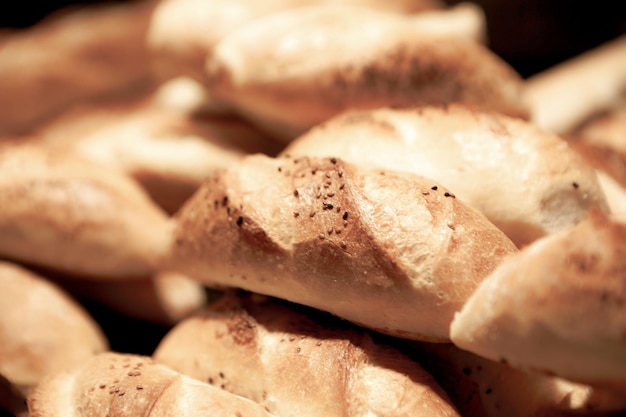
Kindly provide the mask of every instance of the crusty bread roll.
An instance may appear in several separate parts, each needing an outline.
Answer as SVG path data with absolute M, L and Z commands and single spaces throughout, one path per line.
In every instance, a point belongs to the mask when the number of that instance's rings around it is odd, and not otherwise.
M 622 99 L 626 90 L 626 34 L 540 72 L 527 79 L 524 91 L 524 100 L 531 110 L 533 122 L 541 128 L 559 133 L 567 133 L 595 114 L 611 108 L 615 102 Z
M 101 279 L 95 280 L 82 277 L 72 277 L 55 274 L 50 275 L 50 279 L 74 296 L 80 300 L 97 303 L 125 316 L 163 326 L 172 326 L 189 315 L 201 309 L 207 301 L 207 294 L 202 284 L 181 274 L 167 271 L 158 271 L 154 275 L 143 278 L 138 278 L 107 280 Z
M 233 116 L 206 115 L 200 108 L 186 108 L 183 103 L 175 104 L 169 103 L 175 99 L 165 97 L 160 88 L 152 95 L 137 101 L 106 106 L 81 106 L 35 132 L 43 144 L 57 148 L 62 152 L 72 154 L 126 174 L 137 180 L 149 194 L 153 200 L 169 213 L 175 212 L 206 178 L 219 168 L 227 166 L 245 154 L 260 152 L 274 154 L 280 149 L 276 143 L 241 119 Z M 167 95 L 176 95 L 170 91 Z
M 109 101 L 140 95 L 151 89 L 154 82 L 150 53 L 144 44 L 151 14 L 156 1 L 150 0 L 141 0 L 118 4 L 111 3 L 63 9 L 43 21 L 29 28 L 3 31 L 0 36 L 0 137 L 27 133 L 35 126 L 56 116 L 77 103 L 87 101 Z
M 299 310 L 287 304 L 257 295 L 228 293 L 201 312 L 184 320 L 169 331 L 154 352 L 153 359 L 182 373 L 258 402 L 277 417 L 298 416 L 304 417 L 409 416 L 459 416 L 444 392 L 420 365 L 389 346 L 376 343 L 367 332 L 312 310 Z
M 407 109 L 382 108 L 373 110 L 349 111 L 337 116 L 299 136 L 282 151 L 282 155 L 326 157 L 336 156 L 353 163 L 408 171 L 436 180 L 451 190 L 461 200 L 479 210 L 521 247 L 540 237 L 566 228 L 576 223 L 593 208 L 608 210 L 606 199 L 592 167 L 559 136 L 539 129 L 529 122 L 493 113 L 472 110 L 459 105 L 445 107 L 425 106 Z
M 247 156 L 205 183 L 176 214 L 173 244 L 164 268 L 179 271 L 210 286 L 237 287 L 315 307 L 381 332 L 412 338 L 431 340 L 448 340 L 448 327 L 455 311 L 459 309 L 481 280 L 505 257 L 517 251 L 515 245 L 478 211 L 467 206 L 436 182 L 413 174 L 383 170 L 370 170 L 332 158 L 273 158 L 260 154 Z
M 40 275 L 11 262 L 0 261 L 0 374 L 23 394 L 27 393 L 48 374 L 71 368 L 80 365 L 94 355 L 109 349 L 108 341 L 98 324 L 78 302 L 63 290 Z
M 523 83 L 520 76 L 511 67 L 476 40 L 450 32 L 447 25 L 432 25 L 430 14 L 424 13 L 409 17 L 367 9 L 335 4 L 331 5 L 304 7 L 259 18 L 223 37 L 207 60 L 207 86 L 212 97 L 253 121 L 286 143 L 313 126 L 347 109 L 365 109 L 386 106 L 400 107 L 421 104 L 437 104 L 460 102 L 518 117 L 528 117 L 526 109 L 520 100 Z
M 616 393 L 542 374 L 514 368 L 505 363 L 495 362 L 461 349 L 449 343 L 427 343 L 403 341 L 402 350 L 419 361 L 446 391 L 463 416 L 479 417 L 578 416 L 609 416 L 626 408 L 626 399 L 622 394 Z
M 541 239 L 504 261 L 477 289 L 454 319 L 451 326 L 451 339 L 457 346 L 496 361 L 505 361 L 515 367 L 535 370 L 562 377 L 573 381 L 612 388 L 626 389 L 626 316 L 624 308 L 626 297 L 626 224 L 611 221 L 604 213 L 593 211 L 590 216 L 571 229 Z
M 28 397 L 29 417 L 76 417 L 80 416 L 101 417 L 109 416 L 124 417 L 163 417 L 168 416 L 191 417 L 211 416 L 220 417 L 242 416 L 251 417 L 270 417 L 271 415 L 258 404 L 182 375 L 163 365 L 157 364 L 146 356 L 113 352 L 107 352 L 96 356 L 71 372 L 61 372 L 51 375 L 39 384 Z
M 0 144 L 0 256 L 61 271 L 95 277 L 110 278 L 146 277 L 156 270 L 158 260 L 168 249 L 171 232 L 170 218 L 152 201 L 141 187 L 129 177 L 68 154 L 41 147 L 26 141 L 11 141 Z
M 204 62 L 218 41 L 227 34 L 258 17 L 282 10 L 320 3 L 330 3 L 335 0 L 170 0 L 160 0 L 151 18 L 147 40 L 147 46 L 154 55 L 156 71 L 163 78 L 185 75 L 200 81 L 204 80 Z M 437 0 L 343 0 L 342 3 L 352 3 L 374 8 L 404 13 L 415 13 L 427 10 L 439 9 L 444 6 Z

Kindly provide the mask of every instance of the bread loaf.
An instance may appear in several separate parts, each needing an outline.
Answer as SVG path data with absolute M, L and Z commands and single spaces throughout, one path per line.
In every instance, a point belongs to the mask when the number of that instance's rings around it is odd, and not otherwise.
M 625 34 L 574 57 L 537 73 L 526 80 L 523 96 L 531 111 L 533 123 L 543 129 L 563 134 L 571 131 L 592 116 L 610 109 L 616 101 L 622 100 L 626 85 L 626 34 Z
M 164 100 L 159 90 L 152 95 L 139 101 L 108 106 L 82 106 L 40 129 L 37 133 L 42 144 L 56 148 L 65 153 L 72 154 L 128 175 L 138 181 L 156 203 L 169 213 L 175 212 L 203 181 L 217 169 L 229 165 L 246 153 L 259 152 L 274 154 L 278 151 L 278 145 L 237 117 L 217 116 L 207 116 L 195 109 L 181 109 L 159 102 Z
M 63 9 L 34 26 L 24 29 L 2 30 L 0 34 L 0 137 L 27 134 L 35 127 L 50 120 L 80 102 L 92 102 L 114 101 L 143 94 L 151 89 L 154 83 L 150 54 L 144 43 L 152 10 L 157 1 L 147 0 L 117 4 L 111 3 Z
M 203 307 L 207 300 L 207 294 L 202 284 L 183 275 L 167 271 L 159 271 L 150 276 L 142 278 L 134 277 L 127 279 L 87 279 L 83 277 L 69 276 L 54 274 L 51 279 L 75 297 L 84 301 L 98 303 L 124 316 L 154 324 L 165 326 L 171 326 Z
M 626 399 L 622 394 L 568 381 L 563 379 L 511 367 L 507 364 L 490 360 L 461 349 L 449 343 L 403 342 L 402 350 L 418 360 L 446 391 L 463 416 L 479 417 L 576 416 L 608 416 L 625 409 Z
M 539 129 L 529 122 L 490 112 L 476 111 L 460 105 L 445 106 L 423 106 L 407 109 L 382 108 L 373 110 L 349 111 L 335 117 L 296 138 L 282 151 L 281 155 L 322 157 L 337 156 L 349 162 L 370 166 L 408 171 L 436 180 L 451 190 L 461 200 L 479 210 L 521 247 L 544 235 L 553 233 L 573 225 L 585 216 L 592 207 L 608 210 L 607 201 L 592 167 L 559 136 Z
M 138 355 L 113 352 L 108 352 L 96 356 L 90 360 L 84 362 L 82 366 L 70 372 L 60 372 L 52 375 L 38 385 L 28 397 L 29 417 L 76 417 L 80 416 L 101 417 L 134 417 L 138 416 L 153 417 L 175 416 L 186 417 L 206 416 L 225 417 L 230 416 L 271 417 L 260 405 L 253 402 L 218 389 L 196 380 L 186 377 L 163 365 L 155 364 L 149 357 Z
M 259 18 L 223 37 L 207 60 L 207 87 L 215 101 L 231 107 L 286 143 L 313 126 L 347 109 L 369 109 L 384 106 L 400 107 L 421 104 L 439 104 L 460 102 L 517 117 L 527 117 L 528 113 L 520 100 L 523 83 L 520 76 L 502 60 L 475 39 L 451 30 L 456 25 L 432 24 L 432 14 L 424 13 L 411 17 L 343 5 L 333 5 L 304 7 Z
M 515 367 L 539 371 L 582 383 L 624 390 L 626 386 L 626 315 L 623 310 L 626 297 L 626 225 L 612 221 L 603 212 L 594 212 L 573 228 L 539 240 L 503 262 L 477 289 L 454 319 L 451 328 L 451 339 L 457 346 L 496 361 L 505 361 Z
M 405 337 L 432 340 L 448 340 L 448 328 L 453 315 L 486 275 L 507 256 L 517 251 L 515 245 L 478 211 L 467 206 L 437 182 L 413 174 L 383 170 L 370 170 L 332 158 L 273 158 L 260 154 L 247 156 L 205 183 L 175 216 L 175 230 L 172 249 L 162 268 L 175 270 L 214 287 L 237 287 L 315 307 L 376 330 Z
M 95 354 L 108 350 L 108 341 L 98 324 L 79 303 L 66 292 L 43 277 L 17 264 L 0 260 L 0 374 L 20 392 L 25 395 L 48 374 L 71 368 L 80 365 Z
M 344 417 L 373 415 L 393 417 L 404 416 L 459 416 L 446 395 L 429 375 L 418 364 L 393 348 L 375 342 L 367 332 L 311 309 L 302 310 L 270 298 L 247 294 L 227 294 L 201 312 L 180 322 L 166 335 L 154 352 L 153 359 L 184 374 L 258 402 L 276 416 L 327 417 L 339 416 Z
M 43 148 L 25 141 L 11 141 L 0 144 L 0 256 L 60 271 L 99 278 L 144 277 L 153 273 L 157 267 L 157 261 L 168 250 L 171 228 L 169 217 L 148 196 L 136 182 L 121 173 L 106 169 L 70 154 Z
M 151 18 L 147 40 L 147 46 L 154 56 L 157 75 L 163 78 L 185 75 L 200 81 L 204 81 L 204 62 L 220 39 L 232 31 L 259 17 L 280 11 L 318 3 L 332 3 L 332 0 L 210 0 L 165 0 L 159 2 Z M 403 13 L 413 13 L 442 8 L 443 4 L 437 0 L 345 0 L 341 2 Z

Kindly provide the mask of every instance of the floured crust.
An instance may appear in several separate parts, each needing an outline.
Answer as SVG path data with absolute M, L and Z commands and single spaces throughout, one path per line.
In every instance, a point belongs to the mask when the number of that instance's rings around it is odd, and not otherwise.
M 80 304 L 59 287 L 49 282 L 45 278 L 18 265 L 10 262 L 0 261 L 0 374 L 25 394 L 48 374 L 65 370 L 78 366 L 96 354 L 108 350 L 109 346 L 105 335 L 97 323 Z
M 219 417 L 235 416 L 270 417 L 270 414 L 257 404 L 184 376 L 165 366 L 157 364 L 148 357 L 139 355 L 108 352 L 96 356 L 71 372 L 62 372 L 52 375 L 41 383 L 28 397 L 29 415 L 33 417 L 68 417 L 89 416 L 93 417 L 118 416 L 141 416 L 152 417 L 165 416 L 198 417 L 207 415 Z
M 299 311 L 277 301 L 254 295 L 228 294 L 202 312 L 183 321 L 170 331 L 155 350 L 154 359 L 182 373 L 258 402 L 274 414 L 281 416 L 363 416 L 367 415 L 404 416 L 424 415 L 435 416 L 459 416 L 446 396 L 431 377 L 417 363 L 390 347 L 375 343 L 366 332 L 323 314 L 311 310 Z
M 312 129 L 295 139 L 282 151 L 281 155 L 326 157 L 337 156 L 354 163 L 370 166 L 409 171 L 438 181 L 454 192 L 461 200 L 479 210 L 521 247 L 544 235 L 553 233 L 573 225 L 585 216 L 592 207 L 608 210 L 606 198 L 592 167 L 559 136 L 539 129 L 529 122 L 491 112 L 479 111 L 459 105 L 446 107 L 422 106 L 406 109 L 381 109 L 345 112 Z
M 203 185 L 176 215 L 175 243 L 165 267 L 178 270 L 209 285 L 238 287 L 319 308 L 370 328 L 409 338 L 447 340 L 450 320 L 479 282 L 506 256 L 517 251 L 515 245 L 480 213 L 461 202 L 450 192 L 431 180 L 405 173 L 361 169 L 337 159 L 275 158 L 253 154 L 219 174 Z
M 503 360 L 514 366 L 537 370 L 580 382 L 624 389 L 626 380 L 626 317 L 624 310 L 626 295 L 626 225 L 612 221 L 601 212 L 595 212 L 576 227 L 542 239 L 505 261 L 482 283 L 455 318 L 451 327 L 451 336 L 454 343 L 462 348 L 494 360 Z
M 425 13 L 409 18 L 392 14 L 334 5 L 304 8 L 275 14 L 255 21 L 223 38 L 207 61 L 208 87 L 214 99 L 230 106 L 284 141 L 288 141 L 315 125 L 342 111 L 352 108 L 398 107 L 419 104 L 439 104 L 460 102 L 518 117 L 527 117 L 528 113 L 520 100 L 522 79 L 514 70 L 474 39 L 433 29 Z
M 165 253 L 169 244 L 171 225 L 168 217 L 133 180 L 123 175 L 65 153 L 57 152 L 24 142 L 5 142 L 0 149 L 0 194 L 4 200 L 0 203 L 0 254 L 4 257 L 71 273 L 108 278 L 142 276 L 150 275 L 157 266 L 157 259 Z

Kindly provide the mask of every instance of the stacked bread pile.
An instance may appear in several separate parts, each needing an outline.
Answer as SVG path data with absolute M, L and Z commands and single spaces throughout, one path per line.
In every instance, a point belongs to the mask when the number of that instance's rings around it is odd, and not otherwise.
M 341 3 L 321 0 L 221 1 L 157 0 L 71 10 L 26 29 L 2 34 L 0 48 L 0 368 L 0 408 L 15 416 L 333 416 L 520 416 L 611 415 L 626 411 L 626 198 L 623 93 L 626 82 L 626 38 L 527 80 L 489 49 L 484 14 L 474 3 L 448 5 L 432 0 L 353 0 Z M 163 326 L 164 336 L 147 352 L 118 350 L 88 306 L 105 305 L 120 317 Z M 602 95 L 579 86 L 605 82 Z M 546 104 L 568 92 L 566 105 Z

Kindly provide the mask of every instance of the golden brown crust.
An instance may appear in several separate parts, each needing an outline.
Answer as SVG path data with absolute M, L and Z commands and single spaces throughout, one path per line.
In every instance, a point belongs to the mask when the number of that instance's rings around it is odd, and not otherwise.
M 540 237 L 573 225 L 585 216 L 591 208 L 609 209 L 605 196 L 592 167 L 559 136 L 539 129 L 531 123 L 491 112 L 473 110 L 461 105 L 445 106 L 418 106 L 407 109 L 380 108 L 375 110 L 349 111 L 334 117 L 296 138 L 282 151 L 281 155 L 326 157 L 337 156 L 350 162 L 370 166 L 409 171 L 438 181 L 453 191 L 461 200 L 479 210 L 521 247 Z
M 168 249 L 171 227 L 168 216 L 151 201 L 145 192 L 130 178 L 68 154 L 42 148 L 27 142 L 6 142 L 0 148 L 0 194 L 4 200 L 0 206 L 0 254 L 5 257 L 66 272 L 106 278 L 144 276 L 151 274 L 157 266 L 157 260 Z
M 244 158 L 203 185 L 176 215 L 175 241 L 166 266 L 210 285 L 238 287 L 316 307 L 380 331 L 412 338 L 447 340 L 448 326 L 453 314 L 482 279 L 506 256 L 516 251 L 514 244 L 480 213 L 462 203 L 450 192 L 433 181 L 407 173 L 363 169 L 337 159 L 281 158 L 253 155 Z
M 378 415 L 393 416 L 425 415 L 436 416 L 459 416 L 446 395 L 418 364 L 391 347 L 375 343 L 366 332 L 339 320 L 312 310 L 299 311 L 289 305 L 254 295 L 226 294 L 217 302 L 198 314 L 183 321 L 167 334 L 154 352 L 154 359 L 182 373 L 258 402 L 272 413 L 281 416 L 293 415 L 317 417 Z
M 505 360 L 513 366 L 540 371 L 588 384 L 624 388 L 626 384 L 626 317 L 623 313 L 626 300 L 626 225 L 612 221 L 603 212 L 595 212 L 573 228 L 537 241 L 501 264 L 478 288 L 455 318 L 451 327 L 452 340 L 457 346 L 494 360 Z
M 54 374 L 38 385 L 28 398 L 30 417 L 77 417 L 81 416 L 102 417 L 121 417 L 142 416 L 151 417 L 166 416 L 197 417 L 209 415 L 219 417 L 238 415 L 256 417 L 270 417 L 268 413 L 257 404 L 184 376 L 165 366 L 153 362 L 149 357 L 138 355 L 109 352 L 98 355 L 71 372 L 62 372 Z
M 520 101 L 522 79 L 514 70 L 478 42 L 458 35 L 442 33 L 419 21 L 426 15 L 409 18 L 367 10 L 350 10 L 335 4 L 331 7 L 308 7 L 261 18 L 224 38 L 207 61 L 208 86 L 212 96 L 230 106 L 286 142 L 315 125 L 345 110 L 374 108 L 384 106 L 400 107 L 418 104 L 443 104 L 459 102 L 517 117 L 528 117 L 527 111 Z
M 0 374 L 25 394 L 48 374 L 78 366 L 95 354 L 108 350 L 108 341 L 97 323 L 79 303 L 58 286 L 19 265 L 0 260 Z

